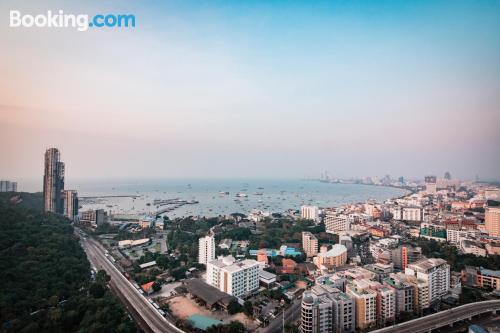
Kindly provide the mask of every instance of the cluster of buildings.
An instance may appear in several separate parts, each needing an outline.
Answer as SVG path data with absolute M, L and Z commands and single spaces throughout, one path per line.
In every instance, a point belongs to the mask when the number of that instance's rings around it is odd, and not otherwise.
M 404 313 L 420 314 L 443 297 L 448 294 L 450 287 L 450 267 L 443 259 L 425 258 L 408 265 L 404 271 L 395 272 L 392 266 L 378 264 L 367 267 L 356 266 L 330 274 L 324 274 L 316 277 L 316 285 L 304 293 L 302 300 L 301 329 L 303 333 L 328 332 L 354 332 L 392 323 Z
M 442 301 L 457 301 L 461 284 L 491 290 L 500 290 L 500 271 L 477 267 L 467 267 L 461 273 L 451 274 L 449 263 L 439 258 L 426 258 L 421 248 L 410 245 L 409 239 L 426 238 L 455 245 L 460 253 L 481 256 L 500 255 L 500 189 L 491 186 L 472 183 L 463 183 L 453 180 L 448 173 L 442 180 L 434 176 L 425 177 L 423 184 L 416 183 L 412 194 L 380 203 L 370 200 L 363 204 L 353 204 L 335 208 L 301 207 L 301 218 L 324 223 L 326 232 L 339 235 L 339 243 L 329 249 L 320 245 L 316 236 L 309 232 L 302 233 L 302 244 L 307 257 L 316 267 L 311 274 L 316 284 L 303 293 L 300 327 L 302 333 L 325 332 L 351 332 L 384 326 L 394 322 L 404 314 L 418 315 Z M 368 252 L 352 252 L 352 236 L 368 241 Z M 371 258 L 371 263 L 362 262 L 367 256 Z
M 423 315 L 441 303 L 456 304 L 462 285 L 500 291 L 500 272 L 482 267 L 467 267 L 461 272 L 450 272 L 450 263 L 440 258 L 428 258 L 423 254 L 428 252 L 416 245 L 415 238 L 426 238 L 455 245 L 460 253 L 481 256 L 500 255 L 500 191 L 489 186 L 455 181 L 448 175 L 442 179 L 429 175 L 422 183 L 415 182 L 412 193 L 380 203 L 372 200 L 328 209 L 306 204 L 300 208 L 300 218 L 310 220 L 318 224 L 323 223 L 327 234 L 335 234 L 338 241 L 332 242 L 332 237 L 317 231 L 302 231 L 300 245 L 295 242 L 287 243 L 278 249 L 257 249 L 248 251 L 249 256 L 256 256 L 256 261 L 244 255 L 216 257 L 216 243 L 212 232 L 199 239 L 199 263 L 206 265 L 205 285 L 215 292 L 243 299 L 256 294 L 260 288 L 279 288 L 284 296 L 293 300 L 303 291 L 299 320 L 301 333 L 306 333 L 363 331 L 396 323 L 399 319 Z M 219 248 L 235 252 L 231 239 L 221 239 Z M 301 254 L 300 249 L 306 256 L 305 262 L 295 261 L 294 254 Z M 280 261 L 268 259 L 280 255 Z
M 5 180 L 1 180 L 0 183 L 0 192 L 17 192 L 17 182 L 14 182 Z
M 44 169 L 43 190 L 44 211 L 63 215 L 67 217 L 71 220 L 75 220 L 78 215 L 78 196 L 76 190 L 65 190 L 64 185 L 65 169 L 65 165 L 60 158 L 60 151 L 56 148 L 48 148 L 45 153 Z
M 232 255 L 226 256 L 215 257 L 215 239 L 213 233 L 209 232 L 207 236 L 199 238 L 198 262 L 202 264 L 206 265 L 206 276 L 205 281 L 208 285 L 212 286 L 229 295 L 236 297 L 241 297 L 249 294 L 255 291 L 259 288 L 259 272 L 262 268 L 258 261 L 252 259 L 236 260 Z

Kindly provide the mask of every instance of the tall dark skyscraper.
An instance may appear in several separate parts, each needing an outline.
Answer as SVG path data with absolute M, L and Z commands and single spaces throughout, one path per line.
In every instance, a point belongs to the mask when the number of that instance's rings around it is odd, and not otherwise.
M 45 151 L 44 185 L 43 183 L 44 201 L 44 210 L 47 212 L 51 212 L 60 214 L 64 214 L 64 200 L 62 191 L 64 190 L 64 178 L 65 168 L 64 163 L 60 161 L 60 151 L 56 148 L 50 148 Z

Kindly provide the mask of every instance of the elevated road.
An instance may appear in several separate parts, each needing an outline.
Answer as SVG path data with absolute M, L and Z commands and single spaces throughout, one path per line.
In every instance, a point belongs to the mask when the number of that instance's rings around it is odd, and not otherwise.
M 500 300 L 493 300 L 489 301 L 485 301 L 472 303 L 453 308 L 453 309 L 443 311 L 423 317 L 402 323 L 389 327 L 372 331 L 369 333 L 426 333 L 438 328 L 451 325 L 462 320 L 469 319 L 477 315 L 489 312 L 496 313 L 496 311 L 500 310 Z
M 127 308 L 135 317 L 139 317 L 139 323 L 142 328 L 148 332 L 163 333 L 185 333 L 167 320 L 157 310 L 122 274 L 105 256 L 105 249 L 95 240 L 88 238 L 81 238 L 82 247 L 86 253 L 89 260 L 95 268 L 105 270 L 111 278 L 109 283 L 110 287 L 117 295 Z

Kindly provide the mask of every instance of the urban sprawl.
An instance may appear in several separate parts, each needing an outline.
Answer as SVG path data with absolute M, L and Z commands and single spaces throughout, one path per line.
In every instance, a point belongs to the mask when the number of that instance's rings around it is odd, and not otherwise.
M 352 332 L 378 330 L 382 332 L 423 332 L 471 319 L 478 313 L 466 304 L 497 302 L 500 290 L 500 188 L 494 184 L 453 179 L 447 171 L 442 178 L 427 176 L 419 181 L 393 180 L 389 177 L 363 179 L 363 183 L 401 187 L 408 191 L 406 195 L 381 202 L 371 200 L 337 207 L 321 207 L 306 205 L 283 212 L 253 211 L 247 214 L 236 213 L 226 216 L 207 217 L 197 216 L 170 219 L 164 214 L 142 216 L 130 214 L 113 214 L 105 209 L 80 210 L 77 191 L 64 189 L 64 165 L 56 148 L 46 150 L 43 194 L 45 211 L 64 215 L 73 222 L 76 232 L 93 268 L 92 275 L 103 269 L 111 276 L 110 285 L 122 300 L 127 299 L 140 326 L 155 331 L 204 331 L 215 325 L 236 330 L 267 332 Z M 1 191 L 16 191 L 17 183 L 1 181 Z M 323 174 L 317 181 L 343 182 Z M 470 329 L 479 331 L 480 327 L 471 324 Z

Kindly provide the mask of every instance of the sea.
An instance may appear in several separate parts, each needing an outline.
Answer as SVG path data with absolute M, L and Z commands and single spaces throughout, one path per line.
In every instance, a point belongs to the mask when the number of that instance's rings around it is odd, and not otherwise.
M 80 198 L 81 210 L 103 208 L 111 214 L 135 214 L 139 215 L 150 214 L 154 215 L 159 211 L 175 207 L 170 211 L 163 213 L 170 218 L 190 216 L 203 216 L 210 217 L 235 213 L 247 214 L 253 210 L 257 210 L 274 213 L 284 212 L 290 209 L 299 209 L 303 205 L 315 205 L 321 207 L 336 207 L 346 204 L 364 202 L 369 199 L 380 201 L 405 195 L 407 190 L 391 187 L 355 184 L 327 183 L 313 180 L 285 179 L 274 180 L 270 179 L 175 179 L 135 180 L 83 180 L 65 184 L 66 189 L 76 189 Z M 174 204 L 165 204 L 165 202 L 177 202 Z

